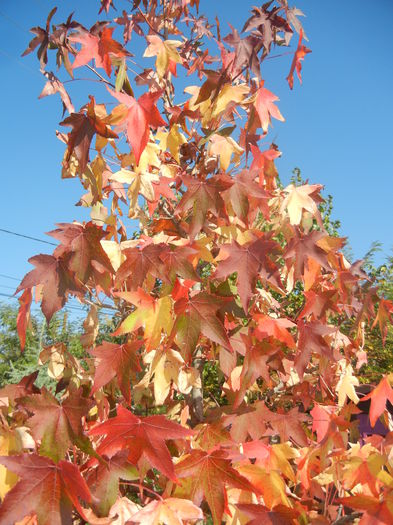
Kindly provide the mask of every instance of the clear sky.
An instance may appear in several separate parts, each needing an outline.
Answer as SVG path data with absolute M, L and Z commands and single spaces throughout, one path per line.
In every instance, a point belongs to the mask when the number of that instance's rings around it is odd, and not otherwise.
M 303 21 L 312 52 L 304 61 L 302 87 L 295 79 L 295 87 L 292 93 L 285 80 L 292 57 L 270 61 L 262 71 L 267 87 L 280 97 L 279 108 L 286 119 L 284 123 L 275 123 L 271 136 L 284 154 L 278 165 L 281 177 L 287 182 L 294 167 L 299 167 L 305 180 L 325 185 L 325 193 L 334 196 L 334 217 L 342 221 L 342 236 L 348 236 L 354 257 L 361 258 L 374 240 L 383 242 L 385 254 L 392 248 L 393 138 L 391 127 L 393 120 L 393 41 L 392 36 L 393 0 L 289 0 L 308 15 Z M 56 138 L 54 132 L 61 118 L 61 105 L 57 96 L 36 100 L 44 84 L 35 55 L 19 58 L 31 37 L 27 30 L 32 26 L 45 24 L 47 14 L 55 4 L 48 0 L 0 0 L 0 50 L 2 118 L 1 146 L 2 172 L 0 228 L 44 239 L 44 232 L 53 229 L 56 222 L 70 222 L 88 218 L 82 209 L 73 207 L 80 197 L 81 186 L 77 181 L 60 179 L 60 166 L 64 147 Z M 32 254 L 52 252 L 51 246 L 9 235 L 0 231 L 2 254 L 0 261 L 0 293 L 12 293 L 17 282 L 2 276 L 21 278 L 31 268 L 27 261 Z M 200 0 L 200 11 L 220 15 L 222 32 L 226 34 L 226 22 L 231 22 L 240 29 L 255 1 L 245 0 Z M 90 27 L 97 18 L 99 0 L 65 1 L 58 2 L 59 10 L 54 22 L 63 22 L 71 11 L 75 11 L 75 18 Z M 76 106 L 85 102 L 87 97 L 78 99 L 80 92 L 75 82 L 72 87 Z M 129 3 L 118 0 L 114 2 L 119 11 Z

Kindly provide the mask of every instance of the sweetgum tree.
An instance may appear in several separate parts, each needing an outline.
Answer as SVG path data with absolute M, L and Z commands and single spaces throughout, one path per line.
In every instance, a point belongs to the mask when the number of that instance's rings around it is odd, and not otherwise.
M 84 191 L 79 204 L 91 209 L 91 221 L 60 224 L 49 234 L 59 242 L 52 255 L 40 254 L 29 259 L 34 268 L 21 282 L 18 330 L 23 347 L 32 299 L 38 301 L 48 321 L 72 296 L 90 307 L 81 341 L 86 352 L 80 360 L 70 354 L 65 342 L 42 349 L 50 367 L 63 362 L 54 390 L 36 387 L 34 374 L 1 391 L 1 494 L 0 523 L 180 524 L 184 523 L 281 524 L 374 523 L 393 522 L 392 436 L 386 429 L 358 443 L 351 442 L 358 399 L 356 370 L 365 363 L 364 331 L 376 322 L 384 335 L 393 307 L 389 299 L 380 298 L 358 263 L 350 264 L 341 251 L 345 241 L 325 229 L 319 210 L 321 185 L 279 186 L 274 161 L 281 154 L 268 137 L 272 119 L 284 120 L 260 65 L 277 46 L 291 46 L 292 61 L 286 78 L 291 88 L 309 49 L 304 45 L 299 10 L 282 0 L 255 7 L 244 25 L 225 34 L 217 19 L 210 21 L 199 12 L 199 0 L 136 0 L 113 9 L 111 0 L 103 0 L 100 10 L 116 18 L 85 27 L 71 17 L 54 25 L 55 9 L 50 13 L 45 26 L 31 29 L 35 35 L 24 54 L 36 51 L 46 82 L 41 97 L 58 93 L 67 112 L 57 136 L 65 145 L 61 177 L 79 179 Z M 62 81 L 51 71 L 51 59 L 73 79 L 83 68 L 95 83 L 86 81 L 86 92 L 95 91 L 77 111 Z M 393 394 L 387 375 L 369 396 L 371 425 L 388 424 L 386 404 Z M 103 305 L 114 308 L 116 324 L 109 337 L 98 339 L 98 311 Z

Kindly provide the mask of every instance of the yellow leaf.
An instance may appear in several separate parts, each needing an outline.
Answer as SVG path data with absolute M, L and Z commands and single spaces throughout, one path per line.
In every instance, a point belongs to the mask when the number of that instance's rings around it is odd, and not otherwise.
M 231 137 L 227 137 L 217 134 L 213 134 L 209 140 L 209 147 L 208 152 L 210 156 L 218 156 L 220 160 L 220 165 L 223 170 L 227 170 L 230 164 L 233 153 L 237 157 L 243 153 L 244 149 L 239 146 Z
M 44 364 L 48 361 L 48 376 L 54 379 L 58 380 L 63 377 L 64 370 L 66 366 L 66 360 L 65 349 L 64 345 L 59 345 L 49 346 L 44 348 L 41 352 L 39 356 L 39 364 Z
M 315 217 L 319 218 L 320 216 L 317 206 L 316 200 L 313 199 L 312 194 L 316 194 L 321 187 L 320 185 L 305 185 L 296 187 L 292 184 L 285 188 L 287 194 L 282 203 L 280 211 L 282 213 L 287 210 L 291 224 L 295 225 L 299 225 L 302 219 L 303 210 L 310 212 Z
M 110 260 L 111 264 L 116 272 L 125 258 L 125 257 L 122 253 L 120 244 L 114 241 L 106 240 L 101 240 L 100 242 L 102 247 Z
M 146 355 L 145 361 L 151 361 L 150 375 L 154 375 L 153 386 L 154 384 L 154 396 L 157 404 L 162 405 L 169 394 L 171 383 L 176 382 L 180 367 L 185 363 L 179 353 L 173 350 L 158 349 Z
M 144 327 L 144 336 L 146 340 L 146 348 L 148 351 L 158 346 L 161 340 L 162 331 L 167 335 L 171 332 L 173 324 L 172 311 L 172 301 L 169 295 L 156 300 L 152 298 L 150 302 L 143 300 L 138 304 L 136 310 L 129 315 L 121 324 L 114 334 L 118 335 L 132 332 L 140 327 Z M 137 299 L 130 301 L 134 304 L 134 300 L 137 303 Z
M 359 400 L 354 387 L 359 385 L 359 381 L 353 374 L 353 369 L 351 365 L 345 363 L 345 360 L 341 360 L 339 364 L 341 364 L 342 368 L 342 372 L 339 380 L 336 386 L 336 391 L 338 395 L 338 406 L 343 407 L 347 397 L 355 403 L 357 404 Z
M 270 468 L 281 472 L 289 479 L 295 483 L 296 481 L 296 477 L 289 460 L 299 457 L 298 451 L 291 446 L 289 442 L 278 444 L 273 444 L 271 448 L 270 461 Z
M 244 84 L 234 86 L 230 84 L 226 84 L 220 91 L 215 104 L 212 114 L 213 118 L 217 116 L 224 111 L 230 103 L 237 104 L 241 103 L 245 98 L 249 91 L 249 87 Z
M 192 95 L 188 102 L 190 111 L 194 111 L 197 109 L 199 109 L 202 115 L 205 115 L 209 110 L 211 106 L 211 102 L 210 98 L 199 103 L 197 103 L 198 95 L 199 97 L 200 87 L 196 86 L 187 86 L 184 90 L 184 92 Z
M 279 472 L 272 470 L 266 470 L 254 464 L 247 465 L 240 465 L 237 470 L 244 476 L 256 487 L 261 491 L 265 504 L 268 508 L 272 508 L 277 505 L 282 504 L 289 507 L 291 506 L 290 502 L 286 494 L 286 485 Z
M 176 124 L 171 127 L 170 132 L 158 132 L 156 137 L 160 142 L 160 148 L 164 151 L 168 149 L 176 161 L 179 162 L 180 158 L 180 154 L 179 152 L 181 145 L 187 141 L 183 134 L 179 132 L 179 126 Z
M 158 168 L 162 165 L 159 159 L 159 155 L 161 150 L 159 146 L 155 143 L 150 141 L 147 144 L 141 155 L 138 166 L 136 168 L 136 172 L 143 172 L 148 171 L 150 166 Z
M 111 180 L 116 182 L 130 184 L 128 191 L 129 200 L 130 202 L 129 213 L 131 217 L 135 216 L 135 213 L 138 207 L 138 196 L 141 195 L 149 201 L 153 201 L 155 197 L 153 183 L 159 181 L 159 176 L 146 171 L 141 172 L 139 171 L 131 171 L 123 168 L 110 177 Z
M 22 452 L 23 448 L 22 441 L 18 432 L 14 428 L 13 430 L 4 427 L 0 427 L 0 456 L 6 456 Z M 0 498 L 2 501 L 5 495 L 18 481 L 18 476 L 12 472 L 7 470 L 3 465 L 0 465 Z
M 208 246 L 209 243 L 211 243 L 211 239 L 208 237 L 200 237 L 199 239 L 195 240 L 192 246 L 194 248 L 198 251 L 193 262 L 195 267 L 199 259 L 203 259 L 205 261 L 210 263 L 214 263 L 214 259 Z
M 86 318 L 83 323 L 84 333 L 81 335 L 80 340 L 83 347 L 86 348 L 90 347 L 93 345 L 98 334 L 99 326 L 99 322 L 97 308 L 95 305 L 92 305 Z
M 157 56 L 156 63 L 156 68 L 158 75 L 162 78 L 168 70 L 170 63 L 182 63 L 182 60 L 176 48 L 180 46 L 183 42 L 176 40 L 163 40 L 157 35 L 148 35 L 147 38 L 149 44 L 144 53 L 143 57 L 150 57 Z

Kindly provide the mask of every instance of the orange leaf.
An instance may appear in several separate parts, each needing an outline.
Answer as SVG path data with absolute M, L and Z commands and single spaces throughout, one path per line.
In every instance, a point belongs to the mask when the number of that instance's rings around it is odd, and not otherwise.
M 384 411 L 388 400 L 393 404 L 393 391 L 391 387 L 389 382 L 388 377 L 385 376 L 381 381 L 378 386 L 367 395 L 362 398 L 362 402 L 369 400 L 371 400 L 370 413 L 370 422 L 372 427 L 374 427 L 378 419 Z

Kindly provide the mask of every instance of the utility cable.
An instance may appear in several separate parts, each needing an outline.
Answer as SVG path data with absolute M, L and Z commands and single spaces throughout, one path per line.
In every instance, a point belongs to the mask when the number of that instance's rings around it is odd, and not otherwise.
M 22 234 L 8 230 L 1 228 L 0 227 L 0 231 L 6 233 L 16 236 L 25 238 L 39 242 L 54 246 L 57 246 L 57 244 L 49 241 L 44 240 L 34 237 Z
M 4 274 L 0 274 L 0 277 L 6 278 L 8 279 L 15 280 L 20 282 L 21 280 L 22 279 L 18 278 Z

